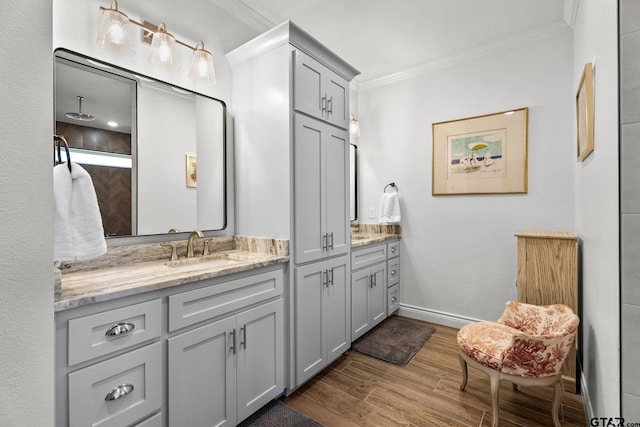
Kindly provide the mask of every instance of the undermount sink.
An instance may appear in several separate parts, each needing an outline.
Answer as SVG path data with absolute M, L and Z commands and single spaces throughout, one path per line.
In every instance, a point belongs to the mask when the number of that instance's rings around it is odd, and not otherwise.
M 197 256 L 190 258 L 183 258 L 171 261 L 167 261 L 163 264 L 169 267 L 177 267 L 188 266 L 206 263 L 215 263 L 216 265 L 223 264 L 233 264 L 241 262 L 246 260 L 232 253 L 215 253 L 209 255 L 201 256 Z

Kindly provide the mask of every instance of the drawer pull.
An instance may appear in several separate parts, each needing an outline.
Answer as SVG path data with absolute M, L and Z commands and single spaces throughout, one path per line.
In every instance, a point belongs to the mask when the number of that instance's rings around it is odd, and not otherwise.
M 396 275 L 397 272 L 394 268 L 391 272 L 392 275 Z
M 124 397 L 133 391 L 134 387 L 133 384 L 127 384 L 122 384 L 116 387 L 105 396 L 105 401 L 114 401 L 123 397 Z
M 131 331 L 135 328 L 135 325 L 131 323 L 125 322 L 121 322 L 123 323 L 118 323 L 112 326 L 106 331 L 105 335 L 108 336 L 116 336 L 120 335 L 125 334 Z
M 397 251 L 397 246 L 393 246 L 392 248 L 391 246 L 391 252 L 394 253 Z

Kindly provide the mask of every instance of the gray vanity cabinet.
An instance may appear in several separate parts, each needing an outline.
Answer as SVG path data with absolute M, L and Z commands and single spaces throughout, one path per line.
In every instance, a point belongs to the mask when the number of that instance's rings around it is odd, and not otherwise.
M 321 259 L 325 257 L 345 254 L 349 251 L 350 237 L 348 226 L 348 178 L 349 174 L 348 135 L 346 130 L 337 128 L 321 121 L 299 114 L 294 115 L 294 133 L 295 139 L 294 154 L 295 258 L 297 264 Z
M 350 295 L 347 258 L 343 256 L 320 262 L 296 268 L 294 293 L 295 299 L 296 375 L 298 384 L 302 384 L 326 367 L 350 347 Z
M 279 299 L 169 338 L 168 342 L 169 426 L 198 426 L 203 425 L 234 426 L 256 411 L 283 391 L 283 302 Z
M 386 318 L 387 310 L 386 306 L 387 290 L 387 273 L 386 256 L 381 262 L 373 263 L 368 266 L 354 271 L 351 276 L 351 298 L 352 302 L 351 311 L 351 329 L 352 340 L 359 338 L 380 322 Z M 352 252 L 352 258 L 356 258 L 363 252 L 367 252 L 367 248 L 361 250 Z M 373 248 L 368 248 L 369 251 Z
M 399 241 L 395 240 L 391 242 L 373 244 L 354 249 L 351 253 L 351 328 L 352 340 L 359 338 L 399 308 L 400 267 L 399 246 Z
M 285 348 L 283 286 L 284 265 L 277 265 L 133 295 L 56 312 L 56 426 L 61 427 L 112 426 L 160 427 L 175 426 L 236 425 L 271 400 L 281 395 L 285 389 Z
M 387 316 L 390 316 L 394 312 L 398 310 L 400 306 L 399 298 L 400 282 L 400 245 L 398 240 L 393 242 L 387 243 L 387 251 L 388 259 L 387 263 L 388 279 L 387 286 L 388 284 L 387 295 Z

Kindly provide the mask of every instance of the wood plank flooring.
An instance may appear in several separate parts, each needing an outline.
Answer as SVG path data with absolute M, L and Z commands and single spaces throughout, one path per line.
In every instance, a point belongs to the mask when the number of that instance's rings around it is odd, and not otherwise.
M 457 329 L 434 324 L 436 331 L 406 367 L 398 366 L 349 350 L 328 368 L 290 395 L 281 399 L 285 403 L 328 427 L 380 426 L 490 426 L 492 417 L 488 376 L 469 366 L 469 379 L 465 391 L 459 390 L 461 375 L 456 338 Z M 502 382 L 500 393 L 500 426 L 506 427 L 521 426 L 553 426 L 550 413 L 553 393 L 552 388 L 536 387 L 524 388 L 514 391 L 510 383 Z M 587 426 L 581 396 L 565 392 L 560 413 L 562 426 Z

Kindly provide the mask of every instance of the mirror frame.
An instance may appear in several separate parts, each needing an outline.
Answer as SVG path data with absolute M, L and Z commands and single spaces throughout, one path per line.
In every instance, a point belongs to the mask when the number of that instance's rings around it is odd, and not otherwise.
M 58 57 L 88 68 L 94 68 L 102 73 L 110 74 L 127 77 L 137 81 L 136 76 L 152 80 L 179 90 L 186 91 L 219 102 L 222 107 L 223 116 L 222 131 L 222 152 L 223 156 L 222 179 L 222 227 L 218 229 L 201 230 L 206 236 L 226 231 L 228 226 L 228 167 L 227 163 L 228 157 L 228 120 L 227 105 L 223 100 L 207 95 L 152 77 L 119 66 L 63 47 L 54 49 L 53 97 L 53 128 L 55 134 L 56 122 L 55 108 L 56 104 L 56 87 L 55 64 Z M 192 230 L 187 230 L 177 233 L 139 234 L 111 236 L 106 237 L 108 246 L 115 246 L 139 243 L 156 242 L 172 240 L 179 236 L 186 238 Z M 70 58 L 65 54 L 103 65 L 110 68 L 102 68 L 98 65 L 93 66 L 90 64 L 80 63 Z M 137 167 L 138 158 L 134 160 Z M 171 239 L 166 238 L 171 235 Z M 137 205 L 137 196 L 135 202 Z

